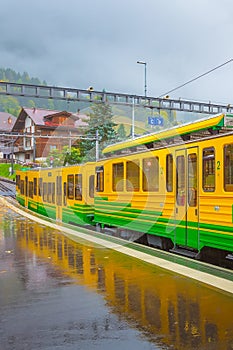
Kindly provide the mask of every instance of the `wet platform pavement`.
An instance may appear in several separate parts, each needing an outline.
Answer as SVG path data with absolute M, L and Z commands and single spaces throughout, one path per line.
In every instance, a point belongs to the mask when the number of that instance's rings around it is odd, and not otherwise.
M 71 240 L 58 231 L 23 217 L 0 204 L 0 350 L 75 349 L 169 349 L 188 350 L 192 349 L 209 350 L 233 350 L 233 301 L 232 294 L 217 289 L 186 277 L 103 247 L 80 240 Z

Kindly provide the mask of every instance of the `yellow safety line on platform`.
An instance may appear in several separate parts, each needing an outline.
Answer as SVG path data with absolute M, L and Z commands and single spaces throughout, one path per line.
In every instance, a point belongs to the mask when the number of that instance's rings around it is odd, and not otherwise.
M 207 273 L 190 268 L 185 266 L 150 255 L 109 241 L 77 231 L 71 229 L 42 219 L 35 216 L 23 210 L 16 207 L 10 203 L 4 198 L 0 197 L 1 202 L 8 207 L 19 214 L 24 216 L 32 220 L 44 225 L 60 231 L 64 234 L 72 235 L 85 240 L 107 248 L 112 249 L 119 252 L 138 259 L 142 260 L 146 262 L 160 267 L 170 271 L 174 272 L 203 283 L 225 291 L 233 294 L 233 282 L 220 277 L 214 276 Z

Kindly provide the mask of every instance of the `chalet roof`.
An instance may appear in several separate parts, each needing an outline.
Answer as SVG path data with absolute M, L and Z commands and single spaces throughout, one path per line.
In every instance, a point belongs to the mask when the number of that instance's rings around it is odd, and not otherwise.
M 45 125 L 45 118 L 50 118 L 54 116 L 54 115 L 67 114 L 68 117 L 69 115 L 70 117 L 71 113 L 64 111 L 63 112 L 55 110 L 49 110 L 34 108 L 23 108 L 23 109 L 27 115 L 31 118 L 36 125 Z
M 66 111 L 51 110 L 36 108 L 24 108 L 24 106 L 21 110 L 16 123 L 16 128 L 21 127 L 24 122 L 24 121 L 27 116 L 32 119 L 33 122 L 38 126 L 46 126 L 46 121 L 51 118 L 57 115 L 58 116 L 62 114 L 75 120 L 75 127 L 84 127 L 88 125 L 85 120 L 87 120 L 87 116 L 83 115 L 79 115 L 78 113 L 74 113 Z
M 11 131 L 16 121 L 16 117 L 6 112 L 0 112 L 0 130 L 3 131 Z

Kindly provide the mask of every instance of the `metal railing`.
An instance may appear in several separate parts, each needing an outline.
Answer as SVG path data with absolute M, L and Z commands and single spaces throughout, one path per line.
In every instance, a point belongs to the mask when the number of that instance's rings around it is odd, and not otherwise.
M 101 91 L 95 91 L 91 89 L 84 90 L 82 89 L 58 87 L 54 86 L 48 86 L 28 84 L 23 84 L 7 82 L 0 82 L 0 95 L 20 96 L 34 98 L 56 99 L 60 100 L 102 103 L 108 102 L 110 104 L 127 105 L 131 105 L 164 110 L 172 110 L 190 112 L 209 114 L 228 113 L 233 113 L 233 106 L 230 104 L 219 104 L 208 102 L 202 102 L 178 99 L 174 99 L 166 98 L 141 96 L 130 94 L 117 93 Z

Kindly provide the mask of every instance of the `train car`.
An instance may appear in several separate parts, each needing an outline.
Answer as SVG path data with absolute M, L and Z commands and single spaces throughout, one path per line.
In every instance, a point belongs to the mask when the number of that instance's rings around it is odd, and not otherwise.
M 19 203 L 23 206 L 30 209 L 31 210 L 37 212 L 39 203 L 38 202 L 38 170 L 36 169 L 24 168 L 21 171 L 17 170 L 16 173 L 16 198 Z
M 79 225 L 94 225 L 98 230 L 110 232 L 134 240 L 195 258 L 206 256 L 232 257 L 233 247 L 233 115 L 220 114 L 185 124 L 106 147 L 103 151 L 105 158 L 96 162 L 73 166 L 30 171 L 17 173 L 17 198 L 20 203 L 42 214 L 64 222 Z M 24 192 L 20 186 L 21 181 L 25 181 Z M 32 185 L 38 183 L 38 194 Z M 33 195 L 33 205 L 29 192 Z
M 197 258 L 203 255 L 217 255 L 224 257 L 233 252 L 233 139 L 232 126 L 233 116 L 221 114 L 138 138 L 129 141 L 109 146 L 104 150 L 104 154 L 110 157 L 97 163 L 96 170 L 97 183 L 95 201 L 95 221 L 103 228 L 107 226 L 116 227 L 117 231 L 127 235 L 131 234 L 141 240 L 146 241 L 151 245 Z
M 77 225 L 87 225 L 92 224 L 94 217 L 94 191 L 95 171 L 95 167 L 93 163 L 88 163 L 84 165 L 66 167 L 62 168 L 61 173 L 61 179 L 63 191 L 62 196 L 63 201 L 60 206 L 60 210 L 61 214 L 60 218 L 62 222 Z
M 78 225 L 88 225 L 93 221 L 94 215 L 94 165 L 88 162 L 85 166 L 79 165 L 66 167 L 50 168 L 26 169 L 22 171 L 18 171 L 16 175 L 16 198 L 20 204 L 37 213 L 58 221 Z

